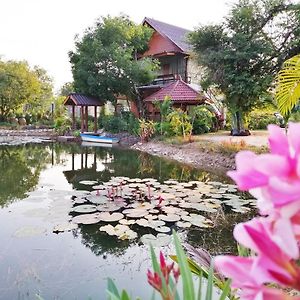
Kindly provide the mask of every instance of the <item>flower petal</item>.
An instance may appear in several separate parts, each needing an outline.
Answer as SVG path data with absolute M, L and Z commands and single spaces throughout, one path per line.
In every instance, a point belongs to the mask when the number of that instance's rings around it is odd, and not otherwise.
M 290 153 L 289 152 L 289 146 L 287 137 L 285 134 L 283 129 L 278 126 L 274 125 L 270 124 L 272 125 L 268 125 L 269 137 L 269 143 L 270 149 L 272 154 L 276 154 L 281 155 L 287 157 L 289 157 Z

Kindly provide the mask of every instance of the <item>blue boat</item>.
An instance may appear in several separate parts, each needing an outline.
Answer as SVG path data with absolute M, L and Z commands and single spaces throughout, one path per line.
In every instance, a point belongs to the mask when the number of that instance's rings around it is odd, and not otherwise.
M 115 144 L 119 142 L 119 139 L 115 138 L 108 137 L 95 134 L 96 133 L 81 133 L 80 135 L 83 142 L 103 143 L 110 144 Z

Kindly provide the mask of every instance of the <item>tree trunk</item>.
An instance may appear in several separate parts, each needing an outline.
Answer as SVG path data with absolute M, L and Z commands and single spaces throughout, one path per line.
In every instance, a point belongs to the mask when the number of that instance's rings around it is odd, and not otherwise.
M 241 110 L 237 110 L 239 111 L 235 111 L 232 115 L 232 126 L 231 135 L 234 136 L 246 136 L 250 135 L 250 134 L 249 130 L 245 128 L 244 123 L 244 119 L 243 114 Z

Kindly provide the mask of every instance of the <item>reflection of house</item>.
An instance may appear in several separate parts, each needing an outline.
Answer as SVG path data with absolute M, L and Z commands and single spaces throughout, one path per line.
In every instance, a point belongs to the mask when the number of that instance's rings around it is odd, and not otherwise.
M 149 43 L 149 48 L 141 57 L 151 57 L 157 59 L 160 63 L 160 68 L 157 77 L 151 84 L 139 87 L 139 92 L 150 116 L 153 118 L 159 113 L 153 103 L 156 101 L 163 101 L 166 95 L 170 97 L 175 107 L 179 107 L 186 110 L 188 106 L 202 104 L 210 102 L 209 98 L 201 91 L 199 84 L 201 74 L 201 70 L 195 61 L 192 54 L 191 45 L 187 42 L 190 31 L 179 27 L 162 22 L 149 18 L 144 18 L 143 25 L 153 29 L 153 33 Z M 133 107 L 133 112 L 138 110 Z

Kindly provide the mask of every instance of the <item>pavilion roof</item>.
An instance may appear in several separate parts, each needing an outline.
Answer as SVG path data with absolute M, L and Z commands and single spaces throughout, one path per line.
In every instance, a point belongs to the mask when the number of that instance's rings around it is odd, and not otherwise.
M 99 99 L 99 98 L 88 96 L 76 93 L 70 93 L 66 98 L 63 104 L 66 105 L 85 106 L 100 106 L 104 105 L 104 101 Z
M 169 84 L 164 86 L 158 91 L 152 94 L 144 99 L 145 102 L 164 101 L 165 97 L 167 96 L 171 98 L 172 102 L 177 103 L 182 103 L 199 104 L 204 103 L 207 98 L 202 94 L 201 93 L 190 86 L 181 79 L 179 79 Z

